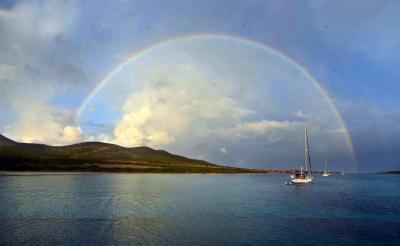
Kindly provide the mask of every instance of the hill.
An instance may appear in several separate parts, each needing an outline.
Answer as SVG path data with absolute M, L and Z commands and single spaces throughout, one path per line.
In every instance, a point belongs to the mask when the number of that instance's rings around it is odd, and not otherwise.
M 0 134 L 0 146 L 11 145 L 17 144 L 16 143 L 16 142 L 3 136 Z
M 400 171 L 396 170 L 398 171 L 393 170 L 395 171 L 388 171 L 380 172 L 377 174 L 400 174 Z
M 168 173 L 236 173 L 265 172 L 260 170 L 237 168 L 217 165 L 201 160 L 187 158 L 183 156 L 175 155 L 163 150 L 156 150 L 145 146 L 141 147 L 126 148 L 118 145 L 99 142 L 86 142 L 65 146 L 51 146 L 43 144 L 39 144 L 19 143 L 0 135 L 0 170 L 5 171 L 87 171 L 110 172 L 145 172 Z

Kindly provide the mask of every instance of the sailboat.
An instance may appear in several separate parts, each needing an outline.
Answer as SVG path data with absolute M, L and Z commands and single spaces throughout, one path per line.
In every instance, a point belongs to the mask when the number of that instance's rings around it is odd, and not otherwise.
M 343 176 L 344 175 L 344 171 L 342 167 L 341 175 Z
M 331 175 L 328 171 L 327 162 L 327 158 L 325 161 L 325 168 L 323 173 L 322 176 L 326 177 Z
M 303 184 L 312 183 L 313 181 L 311 166 L 310 155 L 308 139 L 307 128 L 305 128 L 304 133 L 304 141 L 305 149 L 304 153 L 305 163 L 305 171 L 301 165 L 300 173 L 296 173 L 290 176 L 290 180 L 285 183 L 288 184 Z

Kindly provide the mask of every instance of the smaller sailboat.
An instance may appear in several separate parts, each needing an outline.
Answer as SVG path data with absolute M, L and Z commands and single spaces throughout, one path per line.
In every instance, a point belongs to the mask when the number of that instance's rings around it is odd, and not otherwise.
M 341 175 L 344 176 L 344 171 L 342 167 Z
M 286 181 L 287 186 L 288 185 L 295 184 L 303 184 L 312 183 L 313 179 L 311 167 L 310 153 L 309 148 L 308 137 L 307 132 L 307 128 L 305 128 L 304 136 L 305 152 L 305 157 L 304 155 L 305 161 L 305 170 L 303 170 L 303 166 L 301 166 L 300 171 L 299 173 L 295 173 L 290 176 L 290 180 Z
M 322 176 L 326 177 L 332 175 L 328 172 L 328 168 L 327 161 L 328 161 L 326 158 L 325 163 L 325 168 L 323 173 Z

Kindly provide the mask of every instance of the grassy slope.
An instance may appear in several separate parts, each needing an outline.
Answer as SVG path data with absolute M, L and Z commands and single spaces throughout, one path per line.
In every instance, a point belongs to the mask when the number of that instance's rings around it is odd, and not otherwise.
M 125 148 L 117 145 L 97 142 L 90 142 L 82 143 L 66 146 L 52 146 L 40 144 L 35 144 L 17 143 L 0 135 L 0 170 L 29 171 L 96 171 L 119 172 L 145 172 L 168 173 L 236 173 L 261 172 L 258 170 L 254 170 L 228 167 L 215 165 L 201 160 L 190 159 L 182 156 L 174 155 L 162 150 L 156 150 L 146 147 Z

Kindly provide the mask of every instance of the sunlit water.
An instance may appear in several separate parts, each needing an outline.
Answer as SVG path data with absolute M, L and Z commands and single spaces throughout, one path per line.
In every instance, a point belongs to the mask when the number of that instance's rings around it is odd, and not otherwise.
M 175 245 L 179 244 L 216 245 L 236 244 L 255 245 L 298 245 L 301 241 L 307 245 L 395 245 L 400 241 L 400 175 L 354 175 L 318 177 L 313 185 L 291 186 L 283 185 L 287 175 L 177 175 L 145 174 L 89 174 L 75 175 L 67 174 L 62 175 L 16 176 L 0 176 L 0 245 L 38 244 L 45 245 L 103 245 L 110 244 Z

